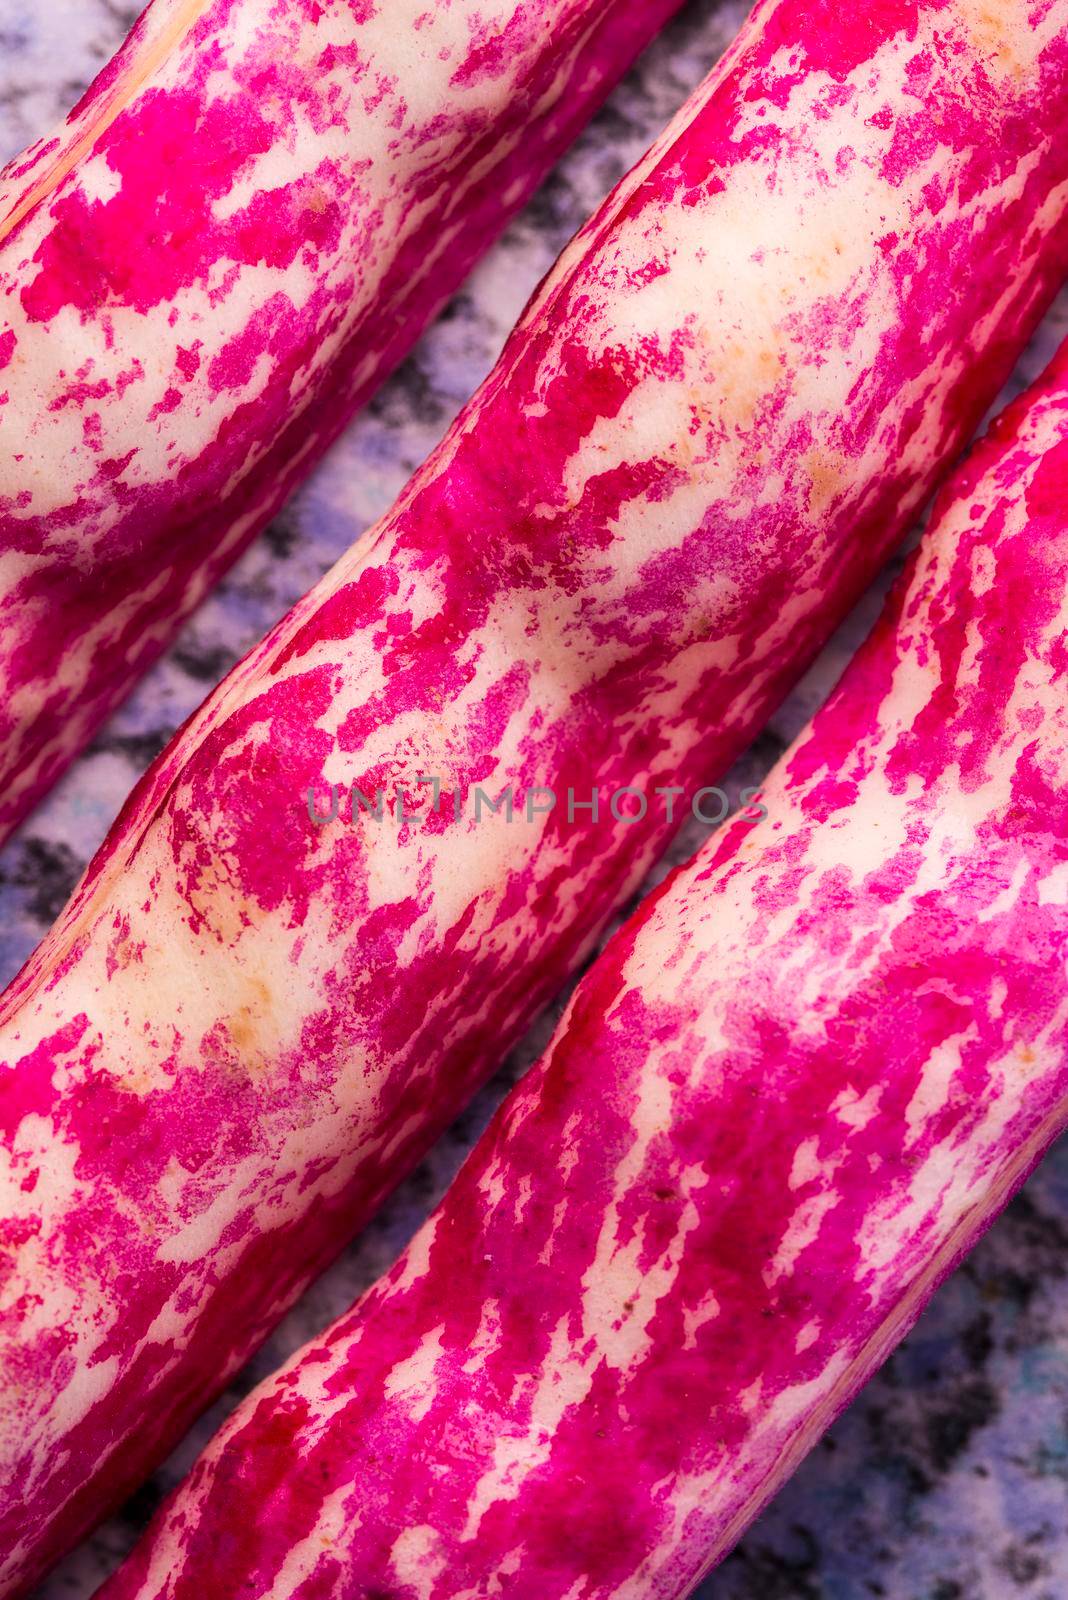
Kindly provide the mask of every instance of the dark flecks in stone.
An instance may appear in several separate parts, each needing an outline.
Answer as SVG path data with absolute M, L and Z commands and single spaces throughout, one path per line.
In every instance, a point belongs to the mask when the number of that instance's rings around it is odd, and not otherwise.
M 4 876 L 24 893 L 25 908 L 35 921 L 48 926 L 59 916 L 84 869 L 85 863 L 67 844 L 29 836 L 13 852 L 13 860 L 5 865 Z
M 157 1483 L 151 1480 L 134 1492 L 124 1504 L 119 1513 L 120 1521 L 138 1531 L 144 1528 L 159 1508 L 164 1497 L 163 1491 Z
M 926 1420 L 926 1432 L 930 1461 L 936 1472 L 944 1473 L 969 1445 L 974 1434 L 994 1420 L 1000 1409 L 1000 1401 L 992 1385 L 984 1378 L 975 1378 L 957 1387 L 947 1399 L 944 1407 L 933 1409 Z
M 192 634 L 186 634 L 171 651 L 171 659 L 183 672 L 196 681 L 214 685 L 221 681 L 232 667 L 236 658 L 232 646 L 222 643 L 210 644 Z
M 403 362 L 394 375 L 392 381 L 369 405 L 369 413 L 386 425 L 394 428 L 402 422 L 411 423 L 443 432 L 451 418 L 450 409 L 444 402 L 431 377 L 423 367 L 418 355 L 413 355 Z
M 824 1592 L 818 1576 L 820 1564 L 820 1550 L 815 1534 L 806 1526 L 791 1524 L 788 1535 L 796 1548 L 789 1551 L 773 1550 L 764 1545 L 754 1549 L 742 1545 L 727 1561 L 721 1570 L 726 1575 L 739 1570 L 745 1574 L 741 1592 L 760 1596 L 760 1600 L 824 1600 Z
M 1017 1543 L 1007 1547 L 998 1558 L 998 1565 L 1018 1587 L 1028 1587 L 1047 1572 L 1047 1564 L 1035 1550 Z
M 985 1310 L 978 1314 L 962 1333 L 962 1347 L 966 1358 L 973 1369 L 981 1368 L 993 1352 L 994 1344 L 991 1329 L 991 1320 L 989 1312 Z
M 140 733 L 112 734 L 102 746 L 111 753 L 122 755 L 139 771 L 147 769 L 166 746 L 170 739 L 172 730 L 165 728 L 154 728 Z
M 272 556 L 281 561 L 287 560 L 293 553 L 300 537 L 300 531 L 295 518 L 289 508 L 285 508 L 269 523 L 262 536 L 264 541 Z

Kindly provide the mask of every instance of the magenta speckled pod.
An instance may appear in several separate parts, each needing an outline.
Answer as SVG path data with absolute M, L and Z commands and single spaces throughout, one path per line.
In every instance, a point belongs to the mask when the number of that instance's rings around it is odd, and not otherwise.
M 766 0 L 708 83 L 562 258 L 480 392 L 388 517 L 232 674 L 147 775 L 58 925 L 6 997 L 0 1016 L 0 1124 L 7 1269 L 0 1286 L 0 1591 L 11 1593 L 142 1477 L 470 1095 L 584 954 L 674 831 L 659 803 L 639 821 L 606 808 L 619 787 L 691 789 L 724 771 L 894 544 L 993 396 L 1068 263 L 1068 0 L 982 5 L 861 0 L 843 21 L 795 0 Z M 314 825 L 305 792 L 325 779 L 342 791 L 419 797 L 403 820 Z M 516 820 L 456 812 L 448 793 L 477 786 L 527 797 Z M 604 797 L 601 819 L 529 805 L 540 785 Z M 440 808 L 418 778 L 442 783 Z
M 914 1320 L 932 1289 L 994 1217 L 1068 1118 L 1068 346 L 1044 382 L 1005 417 L 952 485 L 918 560 L 838 691 L 769 779 L 760 828 L 731 824 L 616 937 L 579 990 L 544 1061 L 511 1097 L 439 1209 L 380 1287 L 241 1406 L 103 1596 L 108 1600 L 196 1600 L 204 1593 L 275 1600 L 477 1600 L 680 1600 L 727 1550 Z
M 332 0 L 154 0 L 122 51 L 59 131 L 0 174 L 0 839 L 42 795 L 411 344 L 680 0 Z

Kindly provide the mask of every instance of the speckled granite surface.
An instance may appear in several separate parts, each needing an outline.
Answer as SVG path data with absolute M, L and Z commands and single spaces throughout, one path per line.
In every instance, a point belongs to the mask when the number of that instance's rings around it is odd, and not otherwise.
M 739 1550 L 701 1590 L 702 1600 L 1068 1600 L 1068 1146 L 1052 1156 L 966 1266 L 940 1292 L 913 1336 L 831 1433 Z M 166 659 L 0 859 L 0 980 L 11 977 L 53 918 L 138 774 L 218 678 L 392 500 L 492 362 L 521 304 L 573 230 L 646 146 L 731 37 L 745 9 L 737 0 L 692 0 L 686 13 L 652 51 L 399 374 L 346 436 L 315 479 L 207 604 Z M 0 0 L 0 153 L 12 153 L 61 115 L 120 40 L 139 8 L 111 0 Z M 444 1188 L 501 1096 L 546 1043 L 556 1007 L 375 1224 L 287 1321 L 229 1398 L 229 1402 L 337 1314 L 386 1267 Z M 227 1408 L 224 1401 L 195 1431 L 164 1472 L 43 1586 L 41 1600 L 86 1598 L 132 1544 L 162 1492 L 184 1472 Z M 742 764 L 738 783 L 757 780 L 811 714 L 877 612 L 882 584 L 864 603 Z M 1065 296 L 1022 365 L 1014 388 L 1033 377 L 1068 325 Z M 700 842 L 693 833 L 678 842 L 676 859 Z

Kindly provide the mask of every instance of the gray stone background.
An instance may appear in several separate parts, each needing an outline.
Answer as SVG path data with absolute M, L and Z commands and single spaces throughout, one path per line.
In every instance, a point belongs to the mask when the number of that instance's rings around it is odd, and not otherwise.
M 969 1261 L 939 1293 L 913 1335 L 834 1428 L 739 1549 L 702 1588 L 699 1600 L 1064 1600 L 1068 1595 L 1068 1146 L 1049 1159 Z M 730 40 L 747 8 L 736 0 L 694 0 L 654 46 L 390 384 L 343 438 L 321 470 L 201 610 L 169 654 L 0 858 L 0 982 L 11 978 L 55 917 L 136 778 L 212 685 L 389 505 L 492 364 L 524 300 L 571 234 L 645 148 Z M 312 1291 L 226 1396 L 149 1485 L 41 1588 L 39 1600 L 86 1600 L 132 1545 L 163 1493 L 182 1476 L 227 1411 L 249 1387 L 342 1311 L 388 1265 L 441 1194 L 500 1099 L 548 1040 L 561 1000 L 337 1267 Z M 61 117 L 117 46 L 139 7 L 110 0 L 0 0 L 0 156 L 11 155 Z M 738 784 L 758 781 L 825 696 L 877 612 L 891 571 L 871 592 L 732 776 Z M 1068 327 L 1068 297 L 1063 297 L 1013 379 L 1014 392 L 1035 375 Z M 692 830 L 671 853 L 680 860 L 702 841 Z

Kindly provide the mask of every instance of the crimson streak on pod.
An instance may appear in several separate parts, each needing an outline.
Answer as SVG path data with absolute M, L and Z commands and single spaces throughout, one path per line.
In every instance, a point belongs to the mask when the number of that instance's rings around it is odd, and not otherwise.
M 389 0 L 156 0 L 63 129 L 13 162 L 0 181 L 0 839 L 27 813 L 412 343 L 680 0 Z
M 556 813 L 516 824 L 424 806 L 402 825 L 313 826 L 304 795 L 321 777 L 372 795 L 432 773 L 448 788 L 695 789 L 724 770 L 880 563 L 1000 385 L 1068 261 L 1068 5 L 862 4 L 814 29 L 809 4 L 763 3 L 727 59 L 563 257 L 473 403 L 385 521 L 249 656 L 178 737 L 140 787 L 60 922 L 7 996 L 0 1017 L 0 1110 L 7 1259 L 0 1300 L 0 1592 L 25 1584 L 151 1466 L 448 1121 L 584 954 L 671 833 L 659 805 L 637 824 Z
M 1005 416 L 953 484 L 918 560 L 838 691 L 769 779 L 761 830 L 732 823 L 617 936 L 580 988 L 544 1061 L 511 1097 L 439 1209 L 380 1287 L 241 1406 L 101 1600 L 192 1600 L 204 1592 L 299 1600 L 388 1595 L 393 1600 L 629 1600 L 683 1597 L 719 1559 L 911 1324 L 934 1286 L 991 1221 L 1068 1118 L 1068 346 L 1042 384 Z

